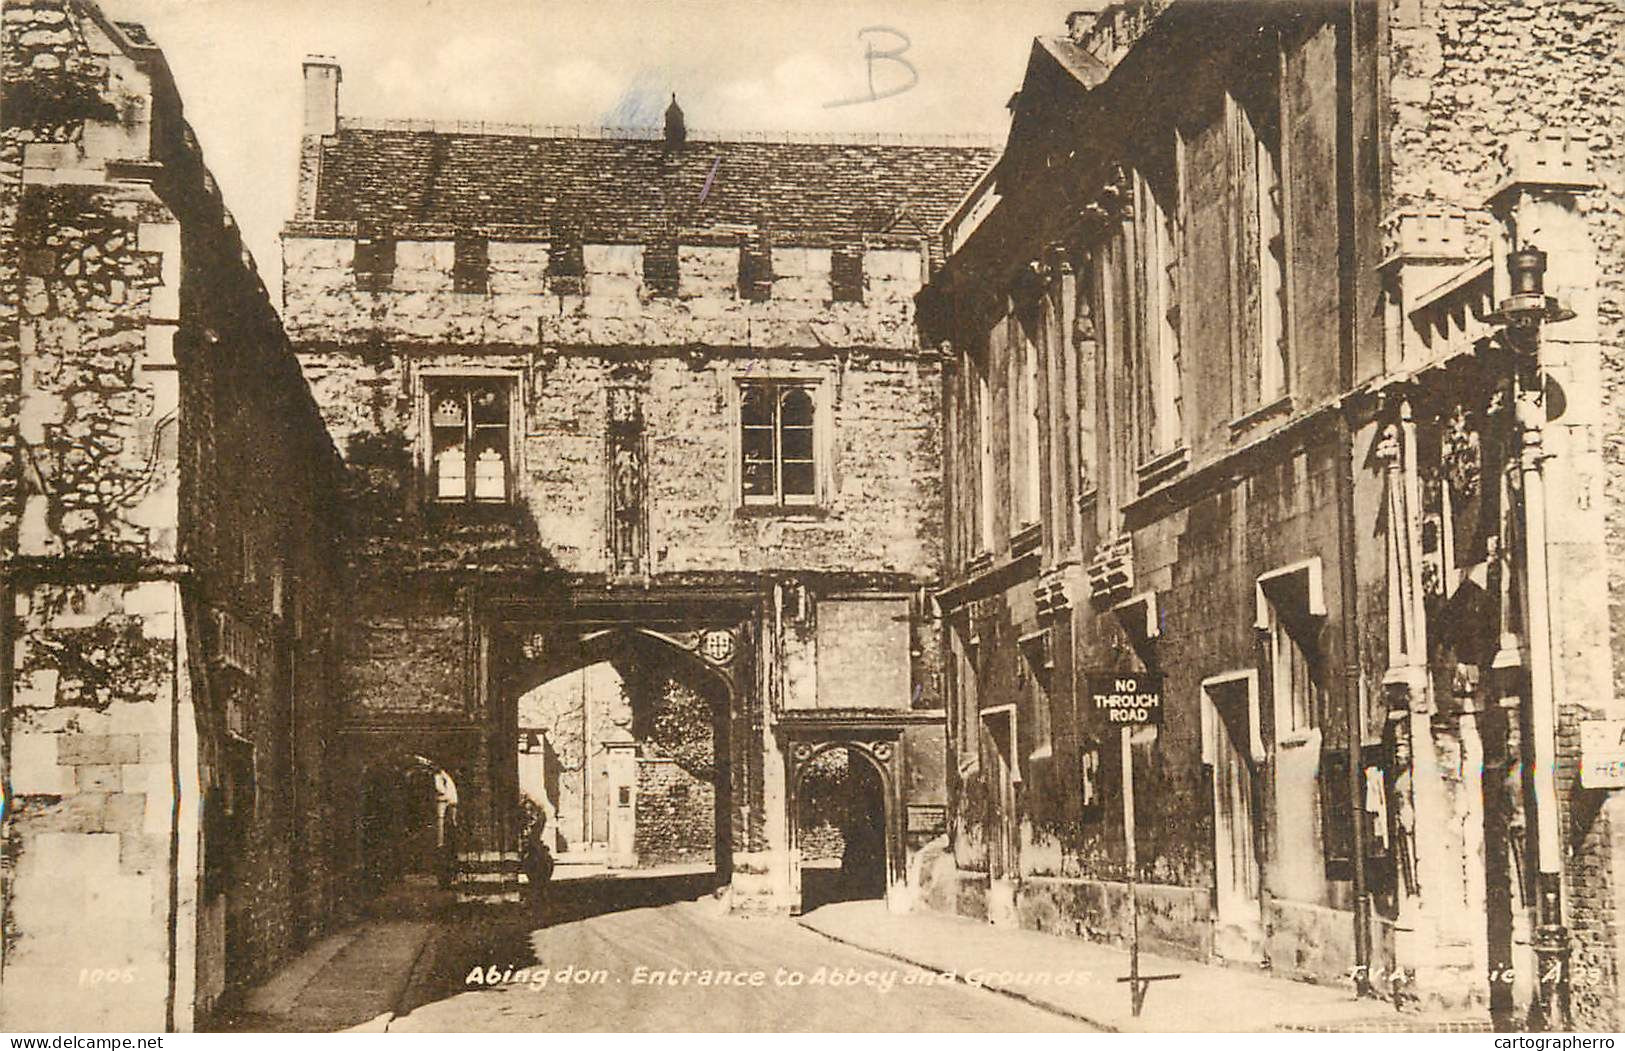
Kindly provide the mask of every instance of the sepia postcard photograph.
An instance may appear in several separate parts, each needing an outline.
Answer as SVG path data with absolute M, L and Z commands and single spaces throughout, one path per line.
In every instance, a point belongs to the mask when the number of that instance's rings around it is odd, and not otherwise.
M 779 1033 L 1086 1033 L 1169 1046 L 1194 1034 L 1361 1034 L 1492 1048 L 1611 1048 L 1625 1010 L 1625 4 L 1595 0 L 0 0 L 0 1030 L 7 1049 L 140 1051 L 340 1034 Z

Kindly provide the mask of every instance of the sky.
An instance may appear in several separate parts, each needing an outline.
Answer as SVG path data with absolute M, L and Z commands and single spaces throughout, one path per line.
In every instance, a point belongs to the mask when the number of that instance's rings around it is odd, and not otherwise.
M 1008 128 L 1007 100 L 1019 86 L 1034 36 L 1060 34 L 1074 0 L 553 0 L 102 0 L 103 9 L 116 20 L 141 22 L 166 55 L 190 121 L 274 299 L 280 302 L 280 227 L 292 214 L 302 102 L 301 61 L 308 52 L 334 56 L 341 65 L 340 115 L 599 126 L 657 126 L 673 92 L 679 97 L 689 129 L 814 132 L 978 133 L 1001 139 Z

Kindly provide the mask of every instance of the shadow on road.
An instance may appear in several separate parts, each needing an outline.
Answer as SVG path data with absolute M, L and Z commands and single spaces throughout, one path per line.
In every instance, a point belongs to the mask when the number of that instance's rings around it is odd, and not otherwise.
M 691 900 L 714 893 L 720 884 L 716 872 L 706 871 L 697 873 L 640 875 L 632 874 L 586 878 L 553 883 L 548 887 L 536 926 L 553 926 L 609 913 L 664 905 Z
M 432 959 L 423 961 L 402 996 L 397 1012 L 403 1016 L 429 1003 L 472 992 L 490 991 L 498 987 L 467 981 L 473 968 L 494 969 L 495 975 L 509 975 L 538 964 L 533 934 L 543 928 L 560 926 L 611 913 L 659 907 L 702 898 L 715 892 L 720 883 L 715 872 L 676 874 L 617 874 L 586 877 L 550 883 L 540 910 L 533 911 L 530 905 L 458 906 L 443 913 L 444 926 Z
M 802 908 L 803 915 L 825 905 L 846 901 L 884 898 L 884 879 L 877 880 L 867 873 L 861 872 L 855 873 L 837 866 L 804 864 L 801 870 Z

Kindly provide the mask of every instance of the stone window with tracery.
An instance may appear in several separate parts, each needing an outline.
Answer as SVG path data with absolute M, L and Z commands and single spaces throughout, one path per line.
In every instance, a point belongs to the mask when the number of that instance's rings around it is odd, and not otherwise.
M 461 379 L 436 379 L 425 383 L 425 394 L 428 401 L 430 445 L 429 452 L 430 496 L 434 502 L 444 504 L 492 504 L 508 502 L 512 489 L 511 448 L 510 439 L 511 383 L 501 378 L 482 377 Z

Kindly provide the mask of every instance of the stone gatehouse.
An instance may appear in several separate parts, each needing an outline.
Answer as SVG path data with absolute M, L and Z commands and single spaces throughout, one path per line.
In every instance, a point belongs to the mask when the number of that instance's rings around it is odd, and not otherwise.
M 428 762 L 456 783 L 458 890 L 467 899 L 513 898 L 523 822 L 542 818 L 559 859 L 621 865 L 712 860 L 737 909 L 798 909 L 795 789 L 804 763 L 834 745 L 872 765 L 885 846 L 874 855 L 895 895 L 903 884 L 910 826 L 918 838 L 942 813 L 943 722 L 936 628 L 928 600 L 940 554 L 939 360 L 916 339 L 912 303 L 939 251 L 935 230 L 992 156 L 968 145 L 729 140 L 691 133 L 675 98 L 662 133 L 605 133 L 367 120 L 340 114 L 338 65 L 309 59 L 297 213 L 284 229 L 284 314 L 305 374 L 349 469 L 352 534 L 346 549 L 353 617 L 343 629 L 340 784 L 372 784 L 402 763 Z M 362 795 L 335 793 L 352 850 L 340 868 L 366 871 L 370 819 Z

